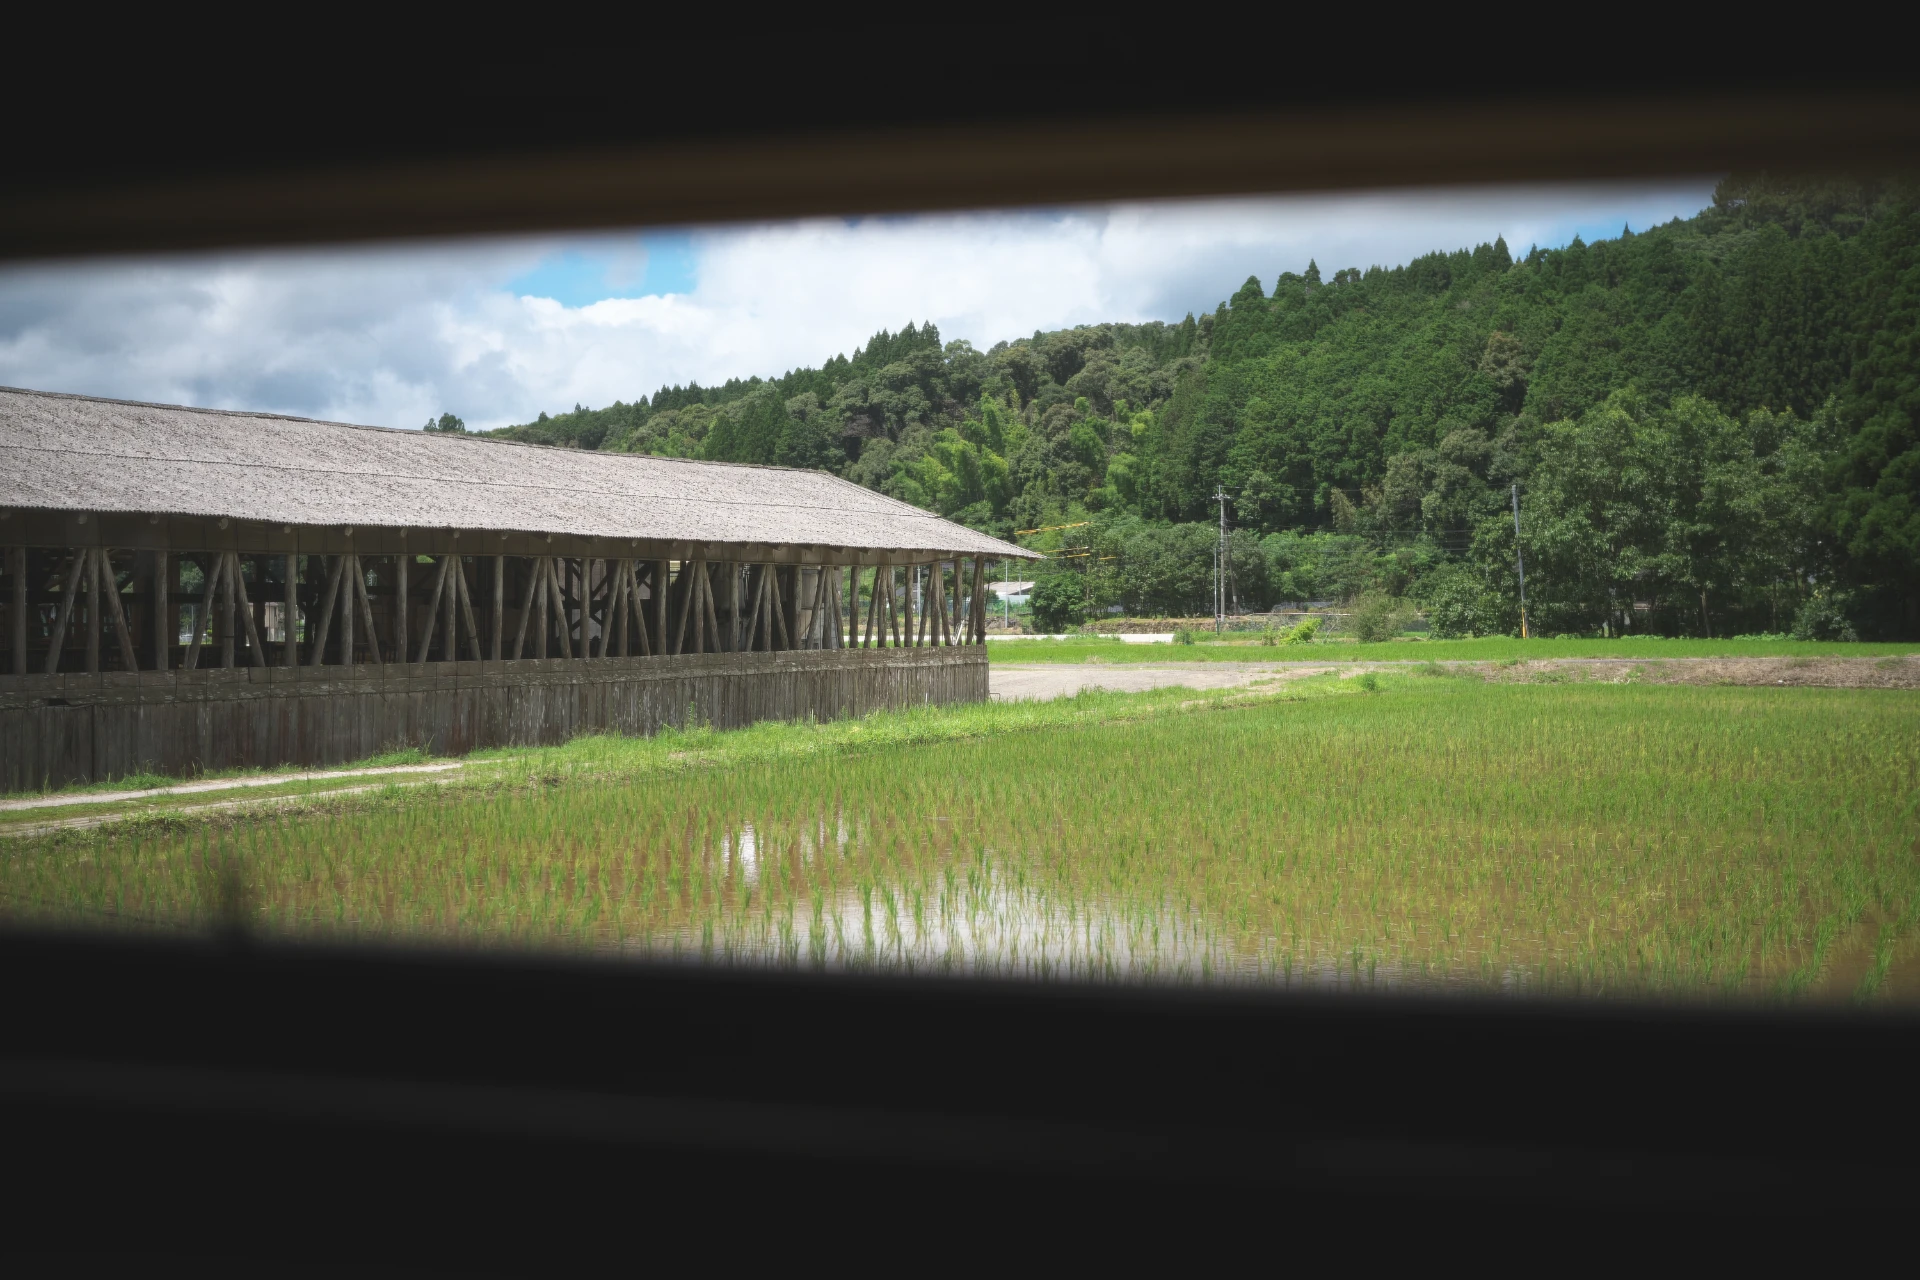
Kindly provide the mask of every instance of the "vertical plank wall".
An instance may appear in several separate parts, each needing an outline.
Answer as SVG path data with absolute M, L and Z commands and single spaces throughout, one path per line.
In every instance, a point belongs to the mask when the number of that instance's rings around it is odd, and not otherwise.
M 298 667 L 269 667 L 0 677 L 0 791 L 24 791 L 150 772 L 175 775 L 235 767 L 334 764 L 408 746 L 448 755 L 491 746 L 557 743 L 587 731 L 644 734 L 697 721 L 728 729 L 767 719 L 830 719 L 889 708 L 986 700 L 988 689 L 987 657 L 980 647 L 687 655 L 670 657 Z

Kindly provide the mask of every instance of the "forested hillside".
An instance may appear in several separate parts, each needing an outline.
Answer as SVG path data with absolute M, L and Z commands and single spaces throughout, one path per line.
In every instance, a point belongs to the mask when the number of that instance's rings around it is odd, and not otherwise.
M 1504 242 L 1430 255 L 1394 269 L 1346 267 L 1247 280 L 1214 312 L 1173 324 L 1108 324 L 1034 335 L 981 350 L 913 323 L 813 370 L 656 392 L 650 399 L 547 417 L 497 434 L 555 444 L 823 468 L 993 533 L 1089 521 L 1029 542 L 1091 550 L 1052 570 L 1063 577 L 1040 594 L 1057 624 L 1090 607 L 1166 614 L 1208 609 L 1215 489 L 1229 495 L 1234 596 L 1244 609 L 1286 600 L 1374 595 L 1422 603 L 1441 632 L 1512 632 L 1519 622 L 1510 490 L 1518 485 L 1531 617 L 1536 631 L 1920 636 L 1920 201 L 1908 183 L 1794 182 L 1730 177 L 1699 216 L 1621 238 L 1514 256 Z

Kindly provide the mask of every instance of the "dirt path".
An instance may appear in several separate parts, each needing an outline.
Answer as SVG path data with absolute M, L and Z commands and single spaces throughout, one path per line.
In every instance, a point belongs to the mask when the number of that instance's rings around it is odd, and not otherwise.
M 1650 659 L 1578 658 L 1502 663 L 1453 661 L 1432 664 L 1456 674 L 1501 683 L 1623 683 L 1920 689 L 1920 656 L 1878 658 L 1754 658 Z M 1405 662 L 1342 662 L 1323 660 L 1315 662 L 1136 664 L 994 664 L 990 671 L 990 696 L 996 700 L 1046 700 L 1092 688 L 1131 693 L 1176 685 L 1197 689 L 1233 688 L 1272 678 L 1296 679 L 1333 672 L 1352 675 L 1365 670 L 1402 671 L 1428 664 Z
M 0 801 L 0 813 L 77 805 L 99 804 L 238 789 L 275 786 L 304 781 L 321 781 L 382 775 L 435 773 L 464 768 L 463 762 L 450 761 L 415 765 L 377 767 L 354 770 L 317 771 L 262 775 L 181 783 L 158 788 L 115 791 L 81 791 Z
M 1044 700 L 1073 695 L 1089 688 L 1120 692 L 1140 692 L 1171 686 L 1180 686 L 1200 690 L 1242 687 L 1261 680 L 1297 679 L 1346 669 L 1336 664 L 1253 664 L 1198 662 L 1178 666 L 1036 664 L 1027 665 L 995 664 L 990 668 L 990 697 L 995 701 Z

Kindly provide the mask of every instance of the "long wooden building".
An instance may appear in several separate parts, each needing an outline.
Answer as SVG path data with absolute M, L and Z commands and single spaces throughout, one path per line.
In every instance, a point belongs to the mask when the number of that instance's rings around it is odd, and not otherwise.
M 829 718 L 889 707 L 985 698 L 985 586 L 992 562 L 1035 555 L 824 473 L 563 449 L 290 418 L 0 388 L 0 538 L 6 655 L 0 675 L 0 789 L 19 790 L 140 773 L 337 762 L 413 745 L 438 753 L 700 722 L 732 727 L 765 718 Z

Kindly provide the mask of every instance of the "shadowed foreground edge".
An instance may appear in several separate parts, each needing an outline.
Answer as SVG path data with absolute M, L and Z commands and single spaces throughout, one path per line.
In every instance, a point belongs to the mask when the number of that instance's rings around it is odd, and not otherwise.
M 1909 1075 L 1920 1031 L 1912 1017 L 1700 1006 L 1322 995 L 891 978 L 636 965 L 526 955 L 16 934 L 0 938 L 11 993 L 0 1041 L 0 1107 L 14 1169 L 35 1171 L 10 1196 L 9 1248 L 216 1253 L 491 1262 L 611 1249 L 708 1223 L 740 1232 L 728 1249 L 778 1247 L 759 1233 L 778 1224 L 977 1219 L 986 1237 L 1028 1221 L 1036 1206 L 1128 1226 L 1095 1249 L 1178 1229 L 1178 1205 L 1220 1207 L 1210 1242 L 1351 1216 L 1403 1226 L 1499 1213 L 1536 1226 L 1611 1218 L 1629 1235 L 1662 1224 L 1873 1222 L 1920 1191 L 1909 1157 L 1916 1129 Z

